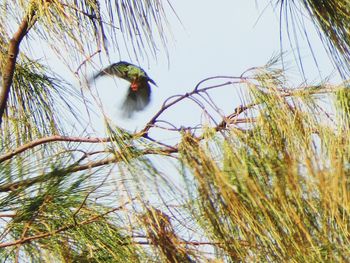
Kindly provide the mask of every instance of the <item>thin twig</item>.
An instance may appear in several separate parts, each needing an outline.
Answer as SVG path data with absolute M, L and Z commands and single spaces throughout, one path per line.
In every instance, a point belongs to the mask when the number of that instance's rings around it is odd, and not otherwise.
M 197 91 L 199 89 L 200 85 L 201 85 L 205 82 L 210 81 L 208 80 L 221 79 L 231 79 L 240 80 L 244 79 L 244 80 L 248 79 L 242 76 L 241 77 L 227 76 L 215 76 L 213 77 L 209 77 L 204 79 L 197 83 L 197 84 L 194 89 L 194 91 Z
M 89 191 L 86 195 L 83 201 L 74 213 L 72 217 L 73 217 L 73 220 L 75 224 L 77 224 L 76 219 L 76 217 L 77 215 L 86 203 L 88 199 L 89 196 L 99 188 L 103 186 L 103 185 L 106 181 L 110 174 L 110 172 L 101 182 L 101 183 Z
M 4 214 L 0 214 L 0 218 L 6 218 L 4 217 L 13 218 L 16 216 L 16 213 L 2 213 Z
M 101 51 L 101 49 L 99 49 L 92 54 L 86 57 L 82 63 L 78 66 L 75 72 L 75 74 L 79 74 L 78 73 L 81 67 L 85 64 L 90 60 L 91 60 L 94 55 L 95 57 L 95 55 L 100 53 Z

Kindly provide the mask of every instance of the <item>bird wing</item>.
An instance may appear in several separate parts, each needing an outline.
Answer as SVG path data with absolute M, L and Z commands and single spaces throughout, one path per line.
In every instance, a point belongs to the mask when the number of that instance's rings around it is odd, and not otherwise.
M 128 92 L 127 96 L 122 105 L 123 115 L 128 118 L 131 118 L 134 113 L 138 111 L 142 111 L 150 102 L 151 96 L 151 89 L 149 84 L 147 80 L 143 80 L 141 84 L 137 90 L 133 90 L 130 86 Z

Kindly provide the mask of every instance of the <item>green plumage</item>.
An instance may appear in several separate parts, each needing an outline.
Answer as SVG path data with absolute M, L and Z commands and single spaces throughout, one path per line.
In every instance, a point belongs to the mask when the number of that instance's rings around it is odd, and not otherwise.
M 124 79 L 130 82 L 146 80 L 150 82 L 155 85 L 157 84 L 147 75 L 147 74 L 143 69 L 137 66 L 130 63 L 124 61 L 120 61 L 109 66 L 102 70 L 97 74 L 94 76 L 94 80 L 95 79 L 99 77 L 107 75 L 116 76 L 120 78 Z
M 128 81 L 132 84 L 129 87 L 128 93 L 122 107 L 124 112 L 124 115 L 129 118 L 132 116 L 135 111 L 141 111 L 149 104 L 151 96 L 151 88 L 149 82 L 156 86 L 156 84 L 147 74 L 143 69 L 137 66 L 130 63 L 124 61 L 120 61 L 109 66 L 102 70 L 93 77 L 93 79 L 108 75 L 112 76 L 116 76 Z

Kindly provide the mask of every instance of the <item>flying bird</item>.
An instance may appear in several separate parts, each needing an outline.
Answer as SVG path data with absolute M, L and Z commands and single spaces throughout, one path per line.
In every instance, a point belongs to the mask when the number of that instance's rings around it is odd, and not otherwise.
M 114 63 L 107 67 L 102 70 L 92 77 L 94 80 L 100 77 L 105 76 L 116 76 L 125 80 L 131 83 L 129 87 L 127 96 L 124 101 L 122 107 L 125 116 L 129 118 L 137 111 L 141 111 L 149 104 L 151 97 L 151 88 L 149 82 L 156 86 L 156 84 L 147 74 L 142 68 L 125 61 L 119 61 L 121 62 Z

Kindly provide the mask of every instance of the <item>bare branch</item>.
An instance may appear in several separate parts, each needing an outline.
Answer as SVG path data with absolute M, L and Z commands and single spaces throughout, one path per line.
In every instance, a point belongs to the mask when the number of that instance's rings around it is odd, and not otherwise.
M 148 132 L 155 124 L 158 120 L 158 117 L 164 113 L 167 109 L 179 102 L 196 94 L 210 90 L 232 84 L 238 84 L 244 82 L 246 82 L 247 78 L 223 76 L 215 76 L 217 77 L 213 77 L 207 78 L 199 82 L 191 92 L 183 94 L 184 95 L 176 95 L 171 97 L 167 99 L 161 108 L 152 118 L 141 131 L 140 133 L 145 135 L 146 136 Z M 214 79 L 232 79 L 230 80 L 220 84 L 209 86 L 199 89 L 200 85 L 205 82 Z M 168 102 L 171 98 L 177 98 L 172 101 Z

